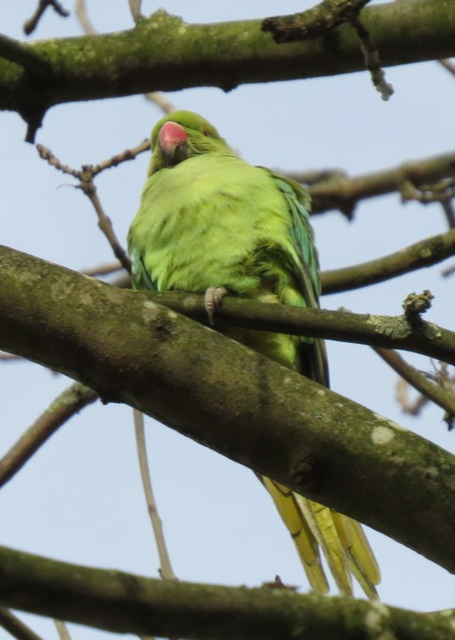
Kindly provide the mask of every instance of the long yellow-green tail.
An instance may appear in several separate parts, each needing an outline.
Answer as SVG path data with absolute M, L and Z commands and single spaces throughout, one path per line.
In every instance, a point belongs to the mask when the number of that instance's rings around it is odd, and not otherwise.
M 378 565 L 360 524 L 348 517 L 293 492 L 282 485 L 266 477 L 261 477 L 262 481 L 269 492 L 282 518 L 292 537 L 312 589 L 320 595 L 328 592 L 329 586 L 322 566 L 320 552 L 321 548 L 341 595 L 353 595 L 352 577 L 356 578 L 366 595 L 371 599 L 377 599 L 378 595 L 375 587 L 380 581 L 380 573 Z

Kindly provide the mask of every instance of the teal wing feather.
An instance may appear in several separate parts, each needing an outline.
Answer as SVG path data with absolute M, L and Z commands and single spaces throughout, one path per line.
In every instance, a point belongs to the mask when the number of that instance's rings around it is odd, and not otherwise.
M 144 261 L 144 255 L 136 246 L 130 246 L 131 270 L 131 275 L 134 289 L 146 289 L 156 291 L 158 290 L 157 283 L 153 280 L 152 275 L 146 267 Z
M 313 233 L 309 221 L 309 213 L 311 206 L 311 198 L 307 190 L 295 181 L 271 172 L 276 186 L 285 197 L 291 217 L 290 237 L 297 259 L 293 261 L 293 267 L 306 307 L 311 308 L 319 308 L 320 279 L 319 262 L 313 240 Z M 326 354 L 324 342 L 318 339 L 310 340 L 300 341 L 299 351 L 300 368 L 301 372 L 322 384 L 329 387 L 329 378 Z

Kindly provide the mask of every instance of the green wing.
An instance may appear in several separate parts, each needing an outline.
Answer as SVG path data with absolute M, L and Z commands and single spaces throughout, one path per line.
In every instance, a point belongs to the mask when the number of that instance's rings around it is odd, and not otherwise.
M 309 221 L 309 214 L 311 203 L 311 198 L 307 190 L 294 180 L 270 172 L 276 186 L 285 197 L 291 220 L 289 231 L 291 244 L 294 250 L 291 255 L 291 263 L 289 267 L 294 273 L 307 308 L 319 308 L 320 279 L 319 272 L 319 263 L 313 240 L 313 233 Z M 323 341 L 319 339 L 312 340 L 304 339 L 299 344 L 299 369 L 305 375 L 324 385 L 329 387 L 329 377 L 325 346 Z
M 135 246 L 131 243 L 130 247 L 131 269 L 131 275 L 133 287 L 135 289 L 145 289 L 157 291 L 157 283 L 153 280 L 152 275 L 146 267 L 144 261 L 144 254 Z

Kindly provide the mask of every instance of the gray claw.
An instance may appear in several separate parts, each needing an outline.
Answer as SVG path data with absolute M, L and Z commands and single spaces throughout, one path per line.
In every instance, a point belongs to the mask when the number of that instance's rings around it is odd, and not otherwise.
M 215 321 L 215 315 L 216 311 L 220 311 L 222 307 L 222 303 L 223 299 L 228 292 L 225 287 L 209 287 L 205 292 L 204 301 L 205 307 L 210 325 L 214 327 Z

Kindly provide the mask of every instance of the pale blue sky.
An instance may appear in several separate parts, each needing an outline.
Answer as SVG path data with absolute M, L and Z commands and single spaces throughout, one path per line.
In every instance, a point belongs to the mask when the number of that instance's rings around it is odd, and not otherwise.
M 425 157 L 453 149 L 453 114 L 455 79 L 434 62 L 386 69 L 387 78 L 396 90 L 389 102 L 383 102 L 366 73 L 304 81 L 243 86 L 227 94 L 212 88 L 175 92 L 168 96 L 176 107 L 195 110 L 207 117 L 249 162 L 284 169 L 341 167 L 354 174 L 390 167 L 407 159 Z M 61 430 L 0 493 L 1 544 L 63 560 L 157 576 L 158 561 L 142 495 L 136 459 L 131 410 L 127 407 L 95 405 L 84 410 Z M 309 588 L 290 539 L 265 491 L 250 471 L 148 419 L 147 430 L 154 486 L 175 572 L 183 580 L 239 585 L 259 585 L 278 574 L 287 583 Z M 25 127 L 18 114 L 2 113 L 2 148 L 0 242 L 77 270 L 112 260 L 110 248 L 98 230 L 94 210 L 70 180 L 40 160 L 34 147 L 23 142 Z M 322 268 L 335 268 L 387 254 L 447 228 L 440 206 L 401 205 L 397 194 L 359 205 L 353 225 L 334 212 L 313 219 Z M 58 106 L 48 113 L 36 141 L 50 147 L 63 162 L 73 166 L 98 162 L 144 139 L 160 115 L 159 110 L 141 97 Z M 332 388 L 453 451 L 455 434 L 448 434 L 439 409 L 427 409 L 419 420 L 403 416 L 395 400 L 395 374 L 366 347 L 330 343 L 329 348 Z M 435 610 L 454 606 L 454 578 L 444 570 L 374 531 L 369 534 L 384 574 L 380 594 L 384 602 L 418 610 Z M 32 364 L 18 363 L 0 365 L 0 395 L 3 411 L 0 451 L 5 451 L 69 381 Z M 360 312 L 399 314 L 406 294 L 428 288 L 436 295 L 428 318 L 448 328 L 453 326 L 453 279 L 441 279 L 441 265 L 368 289 L 322 298 L 322 306 L 333 309 L 342 306 Z M 99 195 L 123 242 L 136 210 L 148 160 L 145 156 L 104 173 L 97 181 Z M 217 21 L 291 13 L 314 3 L 295 0 L 284 3 L 265 1 L 218 3 L 162 0 L 161 5 L 190 22 Z M 100 32 L 132 27 L 126 0 L 87 2 L 93 21 Z M 24 0 L 20 3 L 3 3 L 0 12 L 3 33 L 20 38 L 22 22 L 33 12 L 36 0 Z M 63 20 L 48 13 L 33 38 L 79 35 L 81 30 L 73 17 Z M 27 615 L 35 630 L 49 640 L 57 637 L 51 622 Z M 73 640 L 108 638 L 110 634 L 70 626 Z M 430 369 L 427 358 L 408 357 L 422 369 Z M 144 1 L 144 14 L 155 10 L 159 5 Z

